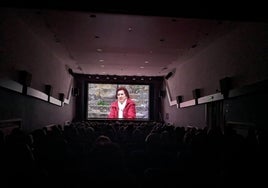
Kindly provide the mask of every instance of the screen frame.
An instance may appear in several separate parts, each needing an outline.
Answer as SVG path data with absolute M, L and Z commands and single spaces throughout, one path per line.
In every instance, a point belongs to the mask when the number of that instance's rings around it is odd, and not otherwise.
M 131 83 L 138 84 L 150 84 L 150 92 L 149 94 L 150 98 L 149 121 L 164 121 L 163 116 L 163 100 L 167 97 L 160 95 L 164 89 L 164 77 L 160 76 L 144 76 L 110 75 L 88 74 L 77 73 L 73 73 L 74 81 L 74 87 L 80 92 L 76 96 L 72 96 L 74 100 L 74 114 L 73 121 L 88 121 L 87 118 L 87 85 L 90 81 L 90 83 L 108 83 L 133 84 Z

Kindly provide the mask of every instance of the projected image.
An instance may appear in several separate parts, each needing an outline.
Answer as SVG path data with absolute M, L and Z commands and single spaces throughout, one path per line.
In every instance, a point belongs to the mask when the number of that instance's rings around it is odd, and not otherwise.
M 150 89 L 149 85 L 116 84 L 106 84 L 92 83 L 88 83 L 88 101 L 87 118 L 90 119 L 104 119 L 108 118 L 111 106 L 112 103 L 116 100 L 117 100 L 116 96 L 116 92 L 117 88 L 121 87 L 125 87 L 127 90 L 129 94 L 129 98 L 135 103 L 136 113 L 136 118 L 134 119 L 140 119 L 144 120 L 149 119 L 149 89 Z

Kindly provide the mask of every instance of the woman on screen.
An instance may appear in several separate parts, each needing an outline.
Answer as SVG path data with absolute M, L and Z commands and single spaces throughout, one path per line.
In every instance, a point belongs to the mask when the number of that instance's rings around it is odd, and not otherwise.
M 130 98 L 128 91 L 125 87 L 118 87 L 116 91 L 116 96 L 117 100 L 111 103 L 110 107 L 110 111 L 108 117 L 109 118 L 119 118 L 128 119 L 132 119 L 136 118 L 136 106 L 135 102 L 131 99 Z

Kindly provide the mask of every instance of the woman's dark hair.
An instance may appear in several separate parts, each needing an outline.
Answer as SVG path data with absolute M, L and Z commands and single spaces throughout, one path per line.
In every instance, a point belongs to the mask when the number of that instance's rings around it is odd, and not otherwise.
M 117 98 L 117 95 L 118 91 L 123 90 L 125 94 L 127 97 L 128 98 L 130 98 L 128 90 L 124 87 L 118 87 L 116 91 L 115 98 Z

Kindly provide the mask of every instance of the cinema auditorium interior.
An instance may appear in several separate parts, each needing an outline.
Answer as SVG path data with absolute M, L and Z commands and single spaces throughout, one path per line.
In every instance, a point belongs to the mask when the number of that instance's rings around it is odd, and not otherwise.
M 268 158 L 267 154 L 268 142 L 268 99 L 268 21 L 264 4 L 249 2 L 237 5 L 224 0 L 211 3 L 188 1 L 141 2 L 135 1 L 98 1 L 42 0 L 37 2 L 1 0 L 0 6 L 0 183 L 0 187 L 5 188 L 25 187 L 32 188 L 62 187 L 67 188 L 97 187 L 136 188 L 161 187 L 211 187 L 247 186 L 259 187 L 267 184 Z M 120 115 L 110 119 L 111 103 L 117 100 L 117 91 L 118 87 L 125 87 L 129 93 L 129 98 L 135 103 L 135 118 L 126 118 Z

